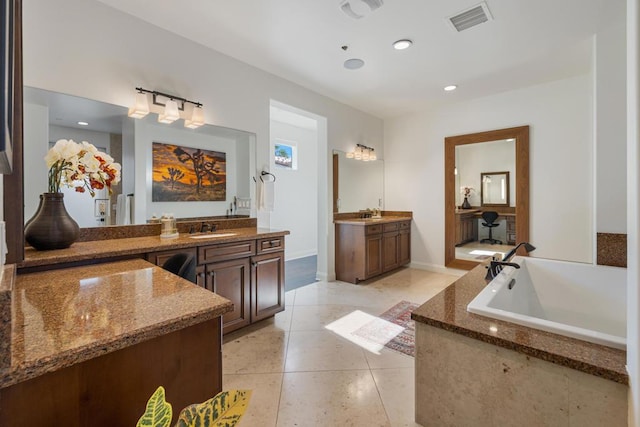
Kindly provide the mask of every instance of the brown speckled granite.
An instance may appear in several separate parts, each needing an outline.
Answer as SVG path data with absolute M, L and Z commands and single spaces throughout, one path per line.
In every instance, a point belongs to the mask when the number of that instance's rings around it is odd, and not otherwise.
M 124 256 L 133 256 L 157 251 L 240 241 L 263 238 L 279 237 L 290 234 L 289 231 L 276 230 L 257 228 L 236 228 L 217 232 L 236 234 L 232 236 L 207 239 L 192 239 L 189 234 L 182 234 L 176 239 L 162 239 L 158 235 L 150 237 L 140 237 L 78 242 L 74 243 L 70 248 L 46 251 L 38 251 L 30 247 L 25 248 L 25 258 L 17 267 L 22 268 L 33 267 L 61 263 L 74 262 Z
M 141 224 L 139 225 L 115 226 L 81 228 L 79 238 L 76 242 L 141 237 L 160 236 L 161 224 Z M 247 228 L 256 227 L 257 223 L 257 218 L 244 218 L 222 219 L 218 217 L 204 217 L 190 220 L 178 220 L 177 225 L 179 233 L 188 233 L 193 225 L 198 232 L 203 221 L 209 224 L 215 224 L 219 230 L 235 228 Z
M 1 275 L 0 280 L 0 370 L 8 368 L 11 362 L 11 354 L 10 350 L 11 344 L 11 310 L 12 294 L 15 277 L 15 264 L 5 265 L 0 271 Z
M 388 223 L 396 222 L 401 221 L 411 220 L 411 217 L 395 216 L 382 216 L 382 218 L 369 218 L 363 219 L 359 218 L 341 219 L 334 219 L 334 223 L 339 224 L 363 225 L 368 225 Z
M 627 234 L 605 233 L 597 233 L 597 264 L 618 267 L 627 267 Z
M 346 212 L 344 213 L 334 213 L 334 222 L 337 220 L 360 219 L 362 212 Z M 385 216 L 396 217 L 402 217 L 406 219 L 412 218 L 412 211 L 381 211 L 381 214 L 384 218 Z
M 16 276 L 13 294 L 12 320 L 13 328 L 10 367 L 0 370 L 0 388 L 5 387 L 54 371 L 163 335 L 221 316 L 233 308 L 230 301 L 195 285 L 143 260 L 127 261 Z
M 486 285 L 484 278 L 486 272 L 483 263 L 459 279 L 413 312 L 412 319 L 416 321 L 512 350 L 550 362 L 571 368 L 624 384 L 628 384 L 628 375 L 625 367 L 626 359 L 625 351 L 586 342 L 470 313 L 466 309 L 468 304 Z M 496 332 L 491 331 L 491 327 L 497 328 Z

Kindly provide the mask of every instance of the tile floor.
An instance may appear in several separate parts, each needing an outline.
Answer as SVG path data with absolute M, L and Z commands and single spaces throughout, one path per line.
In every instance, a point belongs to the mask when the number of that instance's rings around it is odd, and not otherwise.
M 515 247 L 514 245 L 506 245 L 482 243 L 475 241 L 456 247 L 456 259 L 466 259 L 476 261 L 481 261 L 487 257 L 495 253 L 499 254 L 500 257 L 504 257 L 505 254 Z
M 286 293 L 286 310 L 275 317 L 225 336 L 223 348 L 223 389 L 241 388 L 252 389 L 253 393 L 248 411 L 240 423 L 239 427 L 302 426 L 418 426 L 414 422 L 414 358 L 385 348 L 375 354 L 328 330 L 324 326 L 357 310 L 373 315 L 379 315 L 402 300 L 423 303 L 456 279 L 456 277 L 425 271 L 405 268 L 376 280 L 354 285 L 342 282 L 317 282 Z

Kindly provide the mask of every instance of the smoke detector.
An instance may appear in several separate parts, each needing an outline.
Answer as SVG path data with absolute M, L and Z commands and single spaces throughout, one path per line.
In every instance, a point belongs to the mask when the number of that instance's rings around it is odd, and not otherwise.
M 459 32 L 463 31 L 493 19 L 486 3 L 484 2 L 471 7 L 448 18 L 447 20 L 454 29 Z
M 348 16 L 354 19 L 358 19 L 362 18 L 369 13 L 374 11 L 379 8 L 383 5 L 383 0 L 342 0 L 340 4 L 340 9 Z

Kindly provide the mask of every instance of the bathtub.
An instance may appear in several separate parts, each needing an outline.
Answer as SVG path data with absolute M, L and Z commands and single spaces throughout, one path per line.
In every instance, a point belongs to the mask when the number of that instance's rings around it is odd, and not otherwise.
M 522 325 L 619 349 L 626 349 L 626 269 L 528 257 L 514 257 L 512 261 L 519 264 L 522 268 L 507 267 L 480 292 L 466 307 L 469 312 Z M 513 280 L 513 287 L 509 290 L 509 283 Z

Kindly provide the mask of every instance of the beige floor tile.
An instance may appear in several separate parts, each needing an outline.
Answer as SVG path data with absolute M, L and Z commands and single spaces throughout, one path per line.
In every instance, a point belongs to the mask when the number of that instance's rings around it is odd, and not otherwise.
M 299 305 L 294 307 L 290 330 L 294 331 L 313 330 L 325 330 L 326 326 L 348 314 L 354 311 L 359 310 L 373 315 L 377 315 L 384 311 L 385 307 L 370 307 L 342 305 Z
M 374 381 L 369 370 L 362 371 L 316 372 L 285 373 L 284 378 L 277 425 L 283 427 L 300 426 L 309 427 L 320 426 L 361 427 L 390 426 Z
M 235 337 L 233 340 L 225 342 L 223 346 L 223 374 L 229 374 L 262 373 L 279 373 L 283 371 L 288 335 L 283 331 L 274 331 L 270 332 L 257 331 L 244 335 Z
M 412 368 L 390 369 L 375 369 L 371 371 L 382 399 L 383 404 L 390 422 L 393 427 L 408 426 L 414 427 L 420 425 L 415 423 L 414 373 L 414 369 Z
M 294 305 L 295 299 L 296 290 L 290 290 L 292 291 L 287 291 L 285 294 L 285 306 L 290 306 Z
M 239 427 L 271 427 L 276 425 L 277 415 L 281 391 L 283 376 L 282 372 L 272 374 L 257 374 L 223 375 L 223 390 L 240 389 L 248 389 L 252 390 L 252 395 L 246 412 L 238 426 Z
M 329 331 L 290 331 L 285 368 L 285 372 L 316 371 L 343 370 L 368 369 L 368 365 L 362 348 L 344 339 Z
M 383 348 L 378 354 L 369 351 L 365 351 L 365 356 L 369 365 L 370 369 L 409 368 L 413 370 L 415 363 L 414 358 L 400 352 L 387 348 Z

